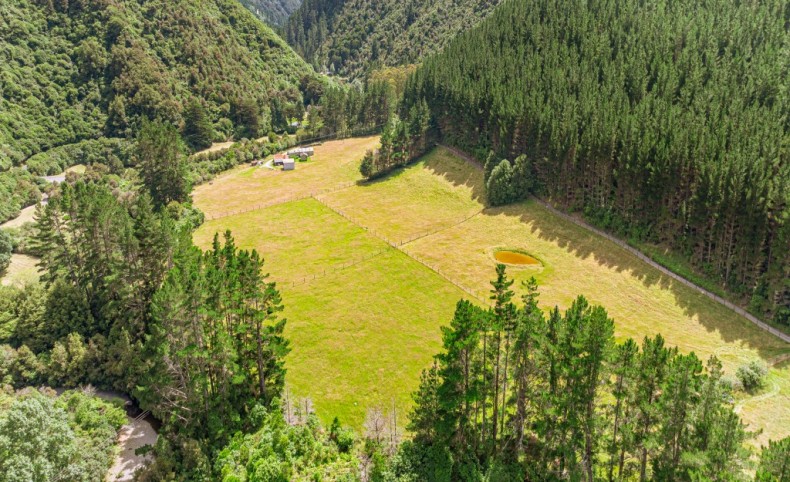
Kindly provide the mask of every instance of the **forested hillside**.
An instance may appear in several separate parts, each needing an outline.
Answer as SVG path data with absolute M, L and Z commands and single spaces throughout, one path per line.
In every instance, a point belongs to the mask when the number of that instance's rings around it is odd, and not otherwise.
M 398 65 L 417 62 L 425 56 L 439 50 L 458 33 L 473 26 L 488 15 L 501 0 L 330 0 L 306 0 L 289 20 L 285 28 L 286 39 L 302 56 L 318 68 L 356 77 L 375 67 Z
M 141 117 L 158 117 L 181 126 L 185 108 L 194 103 L 193 112 L 204 112 L 217 138 L 250 136 L 268 132 L 271 125 L 285 125 L 285 117 L 303 112 L 301 81 L 313 75 L 312 69 L 277 36 L 235 0 L 175 0 L 51 2 L 30 0 L 10 0 L 0 3 L 0 168 L 5 170 L 35 154 L 58 146 L 98 137 L 128 137 L 135 131 Z
M 271 25 L 280 26 L 284 24 L 292 13 L 299 7 L 301 0 L 240 0 L 242 4 L 258 16 L 262 20 Z
M 486 158 L 491 150 L 487 170 L 490 188 L 509 182 L 508 189 L 489 191 L 489 199 L 500 203 L 532 189 L 559 204 L 631 239 L 667 246 L 749 304 L 751 309 L 784 324 L 790 323 L 790 188 L 790 54 L 790 7 L 780 0 L 755 3 L 657 1 L 647 3 L 622 0 L 583 3 L 552 0 L 515 0 L 505 3 L 479 27 L 458 37 L 442 53 L 427 60 L 406 87 L 404 114 L 427 101 L 439 138 Z M 510 160 L 495 168 L 504 157 Z

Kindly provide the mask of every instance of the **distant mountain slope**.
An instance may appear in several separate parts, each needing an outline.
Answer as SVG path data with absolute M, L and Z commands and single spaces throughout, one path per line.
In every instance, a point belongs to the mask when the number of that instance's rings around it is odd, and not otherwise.
M 490 149 L 499 155 L 491 161 L 525 155 L 513 166 L 501 165 L 495 178 L 503 185 L 512 174 L 521 192 L 530 185 L 557 204 L 582 213 L 600 225 L 635 240 L 673 248 L 664 262 L 686 261 L 747 303 L 752 310 L 790 327 L 790 83 L 789 26 L 790 9 L 786 0 L 736 4 L 726 0 L 682 0 L 579 2 L 561 0 L 509 0 L 477 28 L 458 36 L 442 53 L 427 59 L 406 86 L 404 112 L 427 101 L 442 139 L 484 157 Z
M 255 14 L 262 20 L 273 26 L 280 26 L 284 25 L 288 18 L 301 4 L 301 0 L 240 0 L 242 4 Z
M 397 65 L 417 62 L 426 55 L 439 50 L 458 33 L 472 27 L 488 15 L 502 0 L 305 0 L 301 7 L 291 16 L 285 28 L 285 36 L 294 49 L 315 66 L 354 76 L 361 74 L 372 66 Z
M 162 117 L 180 124 L 183 106 L 196 99 L 205 106 L 219 132 L 232 132 L 238 111 L 254 109 L 260 112 L 260 130 L 266 132 L 273 119 L 289 108 L 301 109 L 300 83 L 306 77 L 317 75 L 287 44 L 235 0 L 92 0 L 51 2 L 28 0 L 4 0 L 0 5 L 0 169 L 7 169 L 11 162 L 17 164 L 33 154 L 61 145 L 104 136 L 125 137 L 131 135 L 141 116 Z

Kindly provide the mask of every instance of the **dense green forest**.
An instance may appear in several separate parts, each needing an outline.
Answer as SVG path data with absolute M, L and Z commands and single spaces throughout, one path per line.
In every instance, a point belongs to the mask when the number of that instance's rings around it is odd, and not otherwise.
M 126 421 L 126 415 L 123 409 L 89 394 L 76 391 L 63 393 L 59 397 L 51 390 L 40 390 L 27 389 L 16 392 L 0 392 L 0 482 L 21 481 L 58 480 L 102 482 L 113 458 L 117 431 Z
M 493 308 L 487 311 L 467 302 L 460 302 L 450 327 L 444 330 L 444 351 L 437 357 L 435 366 L 424 373 L 410 425 L 414 435 L 412 454 L 429 454 L 418 463 L 420 474 L 443 473 L 444 480 L 525 480 L 734 480 L 742 471 L 746 455 L 741 446 L 748 435 L 728 401 L 731 388 L 724 383 L 721 363 L 713 357 L 705 365 L 692 353 L 684 356 L 675 348 L 666 347 L 661 335 L 643 340 L 641 347 L 631 338 L 622 343 L 614 342 L 614 324 L 602 307 L 590 305 L 580 296 L 564 314 L 556 308 L 546 316 L 537 305 L 537 287 L 533 278 L 520 306 L 515 305 L 503 264 L 498 266 L 492 292 Z
M 0 207 L 0 222 L 14 217 L 22 207 L 35 203 L 47 185 L 33 176 L 57 174 L 72 165 L 101 163 L 117 171 L 133 164 L 130 139 L 135 136 L 143 119 L 161 118 L 180 128 L 189 148 L 197 151 L 216 141 L 259 137 L 284 128 L 291 118 L 302 118 L 306 103 L 317 102 L 326 83 L 273 32 L 233 0 L 119 1 L 52 2 L 28 0 L 13 0 L 0 5 L 0 117 L 0 193 L 5 201 Z
M 285 126 L 287 117 L 303 113 L 303 88 L 315 74 L 281 39 L 234 0 L 120 1 L 51 2 L 28 0 L 11 0 L 0 5 L 0 134 L 0 166 L 4 171 L 33 155 L 59 146 L 100 137 L 130 137 L 143 117 L 165 119 L 180 127 L 184 121 L 184 111 L 189 104 L 196 101 L 214 127 L 216 139 L 249 137 L 268 133 L 272 127 Z
M 27 237 L 31 252 L 41 256 L 42 283 L 0 290 L 0 381 L 15 388 L 30 386 L 77 387 L 87 383 L 128 393 L 165 424 L 158 452 L 177 454 L 159 457 L 152 473 L 193 473 L 210 479 L 212 448 L 220 447 L 241 428 L 253 428 L 251 415 L 258 405 L 262 411 L 280 394 L 284 381 L 283 357 L 290 351 L 282 333 L 286 321 L 280 318 L 280 296 L 273 283 L 267 282 L 259 254 L 237 249 L 229 233 L 206 254 L 194 247 L 190 236 L 203 217 L 190 208 L 190 185 L 185 157 L 178 149 L 179 133 L 170 123 L 146 123 L 134 145 L 140 175 L 123 180 L 108 172 L 90 170 L 81 176 L 72 176 L 51 192 L 49 203 L 38 208 L 37 222 Z M 195 465 L 173 467 L 183 462 Z
M 786 148 L 790 140 L 790 56 L 788 52 L 790 9 L 785 1 L 741 3 L 666 0 L 649 3 L 618 0 L 607 2 L 562 2 L 554 0 L 511 0 L 475 29 L 459 36 L 442 53 L 426 60 L 407 86 L 402 116 L 423 101 L 428 103 L 439 139 L 476 153 L 482 161 L 494 152 L 487 170 L 501 189 L 492 195 L 499 204 L 519 195 L 523 186 L 630 239 L 668 246 L 740 299 L 753 311 L 786 326 L 790 323 L 790 151 Z M 525 154 L 520 165 L 514 160 Z
M 504 265 L 499 265 L 491 291 L 491 309 L 460 301 L 454 318 L 443 332 L 444 348 L 423 378 L 407 428 L 379 410 L 369 410 L 364 433 L 358 435 L 338 422 L 322 428 L 307 399 L 293 399 L 285 388 L 285 357 L 290 351 L 280 293 L 268 277 L 261 254 L 236 248 L 231 232 L 218 237 L 205 253 L 192 244 L 192 232 L 202 219 L 189 205 L 190 183 L 184 155 L 175 147 L 181 136 L 171 124 L 145 123 L 133 145 L 139 174 L 127 179 L 93 167 L 53 189 L 25 243 L 41 258 L 42 283 L 0 290 L 0 379 L 5 394 L 17 400 L 0 414 L 0 435 L 26 423 L 45 427 L 35 438 L 43 447 L 58 442 L 58 450 L 20 452 L 8 474 L 20 473 L 31 458 L 50 470 L 70 470 L 74 480 L 91 480 L 106 467 L 118 418 L 112 411 L 90 416 L 97 402 L 73 394 L 54 399 L 24 390 L 30 386 L 78 387 L 87 384 L 126 392 L 162 422 L 152 464 L 139 476 L 141 480 L 206 480 L 467 481 L 632 479 L 651 480 L 748 480 L 750 450 L 744 444 L 749 436 L 733 408 L 731 393 L 763 384 L 763 367 L 740 369 L 736 378 L 725 376 L 715 357 L 707 362 L 665 346 L 660 336 L 644 340 L 640 348 L 633 340 L 614 341 L 613 322 L 602 307 L 592 307 L 581 297 L 563 314 L 556 308 L 547 314 L 538 307 L 537 285 L 530 282 L 521 303 L 516 305 Z M 780 480 L 789 444 L 784 440 L 766 447 L 758 471 L 763 480 Z M 21 443 L 16 436 L 0 440 L 0 455 Z M 77 449 L 89 439 L 104 449 L 86 454 Z M 7 480 L 47 480 L 47 476 L 27 478 Z
M 470 28 L 484 18 L 499 4 L 501 0 L 405 0 L 305 0 L 301 7 L 293 13 L 285 27 L 285 37 L 294 49 L 317 68 L 353 77 L 359 77 L 379 67 L 416 63 L 428 54 L 438 51 L 459 32 Z
M 284 25 L 289 17 L 301 4 L 301 0 L 240 0 L 243 5 L 258 16 L 262 20 L 270 25 L 278 27 Z
M 33 224 L 0 233 L 0 274 L 13 251 L 40 257 L 41 280 L 22 287 L 0 286 L 0 481 L 103 480 L 115 450 L 117 430 L 126 420 L 123 410 L 82 390 L 55 393 L 46 387 L 73 389 L 90 385 L 127 394 L 162 423 L 151 463 L 136 480 L 252 481 L 497 482 L 534 480 L 789 481 L 790 437 L 756 451 L 734 405 L 734 393 L 764 387 L 767 367 L 755 361 L 727 374 L 716 356 L 706 360 L 666 345 L 660 334 L 640 340 L 614 338 L 614 322 L 604 309 L 579 296 L 566 311 L 541 305 L 535 279 L 525 283 L 518 301 L 504 265 L 497 265 L 488 307 L 461 299 L 442 333 L 442 348 L 424 372 L 408 422 L 371 406 L 360 434 L 338 421 L 323 427 L 309 399 L 294 399 L 286 388 L 286 358 L 291 350 L 280 289 L 270 278 L 263 253 L 238 248 L 231 232 L 219 233 L 205 252 L 193 244 L 193 233 L 205 218 L 191 203 L 191 188 L 223 170 L 286 149 L 299 140 L 382 130 L 381 148 L 366 155 L 359 168 L 367 179 L 382 176 L 417 158 L 438 140 L 475 152 L 484 163 L 489 205 L 505 204 L 535 193 L 632 239 L 667 245 L 779 323 L 790 324 L 790 89 L 790 6 L 777 0 L 753 4 L 689 1 L 577 3 L 552 0 L 507 0 L 490 16 L 498 1 L 306 1 L 285 29 L 290 41 L 314 65 L 365 79 L 346 85 L 322 79 L 279 38 L 235 0 L 7 0 L 0 9 L 0 221 L 47 194 Z M 80 163 L 88 168 L 50 186 L 38 177 Z M 226 150 L 190 155 L 216 140 L 239 139 Z M 307 120 L 296 137 L 275 135 L 295 118 Z M 448 45 L 420 67 L 380 68 L 414 62 Z M 293 7 L 294 2 L 248 2 L 244 5 Z M 488 16 L 477 28 L 450 39 Z

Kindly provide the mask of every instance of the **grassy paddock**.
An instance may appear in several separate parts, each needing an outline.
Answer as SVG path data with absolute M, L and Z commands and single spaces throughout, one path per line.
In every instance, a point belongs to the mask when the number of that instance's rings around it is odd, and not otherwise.
M 343 266 L 366 259 L 388 247 L 386 243 L 370 235 L 364 230 L 350 223 L 319 202 L 313 199 L 305 199 L 229 217 L 207 222 L 197 231 L 194 237 L 196 244 L 204 248 L 210 247 L 215 232 L 221 234 L 226 230 L 231 230 L 239 247 L 245 249 L 257 249 L 264 257 L 266 270 L 272 274 L 272 279 L 279 281 L 284 285 L 304 282 L 310 278 L 330 273 Z
M 408 408 L 409 392 L 417 386 L 419 370 L 427 366 L 439 346 L 439 325 L 449 323 L 455 300 L 468 296 L 452 284 L 474 291 L 483 299 L 494 274 L 493 250 L 504 247 L 529 253 L 543 263 L 543 267 L 509 268 L 509 273 L 520 282 L 534 275 L 540 283 L 542 305 L 567 307 L 579 293 L 606 307 L 616 323 L 617 338 L 664 335 L 668 342 L 703 358 L 718 355 L 731 375 L 739 365 L 755 358 L 770 361 L 790 352 L 790 347 L 715 302 L 679 284 L 612 243 L 558 217 L 532 201 L 493 210 L 484 206 L 482 173 L 444 149 L 437 149 L 418 163 L 373 183 L 360 183 L 318 196 L 323 205 L 314 200 L 300 201 L 207 223 L 195 237 L 204 246 L 214 230 L 232 228 L 240 246 L 259 248 L 268 259 L 267 268 L 279 279 L 293 284 L 283 286 L 294 349 L 288 360 L 288 381 L 296 395 L 310 395 L 325 421 L 339 414 L 359 428 L 366 405 L 388 405 L 394 396 L 401 410 Z M 195 198 L 201 210 L 224 211 L 229 203 L 243 204 L 264 196 L 281 198 L 357 178 L 356 168 L 365 150 L 377 142 L 373 137 L 350 142 L 325 144 L 334 153 L 288 176 L 236 170 L 222 179 L 220 195 L 203 186 Z M 770 369 L 770 385 L 762 392 L 739 400 L 740 413 L 753 429 L 764 429 L 755 442 L 790 435 L 790 368 L 786 362 Z M 369 257 L 368 261 L 323 277 L 322 269 L 343 266 L 348 260 Z M 370 258 L 386 245 L 379 238 L 386 238 L 402 246 Z M 293 286 L 294 280 L 317 275 L 317 279 Z M 421 264 L 438 269 L 441 277 Z
M 411 393 L 418 387 L 420 371 L 428 366 L 441 345 L 440 326 L 446 325 L 457 301 L 465 294 L 442 278 L 397 250 L 390 248 L 385 254 L 311 283 L 284 289 L 287 316 L 289 321 L 288 335 L 293 343 L 293 351 L 288 360 L 288 383 L 294 394 L 311 396 L 320 415 L 327 423 L 335 416 L 357 428 L 361 428 L 367 408 L 379 406 L 386 414 L 395 402 L 399 420 L 405 421 L 411 404 Z
M 21 210 L 19 216 L 4 223 L 0 227 L 1 228 L 18 228 L 27 223 L 31 223 L 35 221 L 35 217 L 36 205 L 32 205 L 25 208 Z
M 328 422 L 335 416 L 357 428 L 361 426 L 367 409 L 377 405 L 387 412 L 395 401 L 400 420 L 405 420 L 410 404 L 410 393 L 417 387 L 420 372 L 440 348 L 440 328 L 463 293 L 438 275 L 346 220 L 315 200 L 309 199 L 284 204 L 207 223 L 195 234 L 196 243 L 203 248 L 209 248 L 214 234 L 231 228 L 239 247 L 256 249 L 265 254 L 267 269 L 280 286 L 288 318 L 287 335 L 294 345 L 288 360 L 288 384 L 294 396 L 310 396 L 319 414 Z
M 231 212 L 247 210 L 254 206 L 287 201 L 300 197 L 308 196 L 312 193 L 355 182 L 361 179 L 358 169 L 358 162 L 366 150 L 375 148 L 378 144 L 378 137 L 367 137 L 328 142 L 315 148 L 314 162 L 306 163 L 297 163 L 296 170 L 287 172 L 243 165 L 232 170 L 209 183 L 201 185 L 195 189 L 193 196 L 195 203 L 211 218 Z
M 25 284 L 37 282 L 40 276 L 39 271 L 37 266 L 38 258 L 25 255 L 13 254 L 7 271 L 1 282 L 3 286 L 10 286 L 23 287 Z

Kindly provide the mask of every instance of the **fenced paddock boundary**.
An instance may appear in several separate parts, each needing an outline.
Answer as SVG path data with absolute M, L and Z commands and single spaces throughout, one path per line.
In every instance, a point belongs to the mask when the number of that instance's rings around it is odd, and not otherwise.
M 761 329 L 779 338 L 786 343 L 790 343 L 790 335 L 775 328 L 766 323 L 744 309 L 702 287 L 672 271 L 625 242 L 589 224 L 554 207 L 545 201 L 533 196 L 532 198 L 540 205 L 554 214 L 586 230 L 605 238 L 662 273 L 676 281 L 694 290 L 740 315 L 754 324 Z M 478 169 L 482 169 L 479 163 L 468 154 L 453 147 L 445 145 L 440 145 L 465 160 Z

